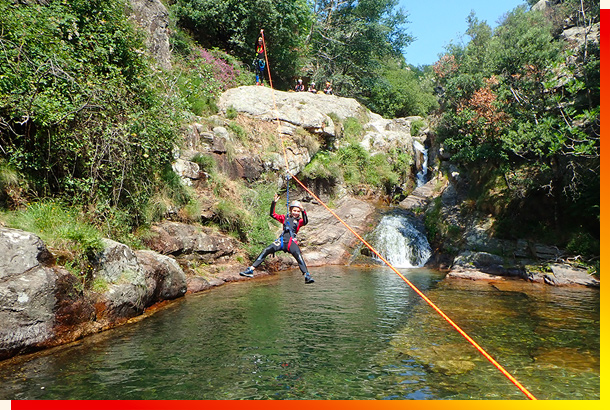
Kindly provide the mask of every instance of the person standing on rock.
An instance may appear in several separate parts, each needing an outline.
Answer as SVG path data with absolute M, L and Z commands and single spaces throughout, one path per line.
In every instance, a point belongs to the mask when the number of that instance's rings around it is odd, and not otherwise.
M 305 91 L 305 87 L 304 87 L 302 79 L 298 79 L 298 81 L 295 87 L 295 91 L 297 92 L 301 92 Z
M 256 56 L 253 63 L 255 67 L 256 77 L 256 85 L 263 85 L 264 75 L 264 71 L 266 63 L 265 62 L 265 53 L 263 37 L 263 31 L 261 28 L 261 35 L 258 39 L 256 46 Z
M 270 216 L 276 220 L 283 224 L 283 230 L 279 238 L 261 252 L 253 264 L 245 270 L 239 273 L 242 276 L 249 277 L 253 277 L 253 272 L 264 260 L 269 254 L 274 253 L 280 250 L 292 254 L 305 278 L 305 284 L 315 283 L 308 270 L 297 242 L 296 236 L 300 228 L 308 223 L 307 213 L 299 201 L 290 202 L 288 215 L 278 215 L 275 211 L 275 206 L 280 197 L 276 194 L 270 208 Z

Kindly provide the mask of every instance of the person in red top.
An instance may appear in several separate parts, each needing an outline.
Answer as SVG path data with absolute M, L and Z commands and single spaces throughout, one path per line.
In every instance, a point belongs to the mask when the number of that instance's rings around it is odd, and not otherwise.
M 297 262 L 301 271 L 305 276 L 305 283 L 309 284 L 315 282 L 308 271 L 297 242 L 296 236 L 300 228 L 308 223 L 307 213 L 299 201 L 293 201 L 289 207 L 289 213 L 285 215 L 278 215 L 275 211 L 275 206 L 280 196 L 276 194 L 270 208 L 270 216 L 283 224 L 283 230 L 279 238 L 261 252 L 261 253 L 250 267 L 240 273 L 241 276 L 249 277 L 253 277 L 253 272 L 264 260 L 270 254 L 281 250 L 285 252 L 291 253 Z
M 254 67 L 255 65 L 256 79 L 256 85 L 263 85 L 265 64 L 265 54 L 263 37 L 263 31 L 261 28 L 261 35 L 258 39 L 256 46 L 256 56 L 253 62 Z

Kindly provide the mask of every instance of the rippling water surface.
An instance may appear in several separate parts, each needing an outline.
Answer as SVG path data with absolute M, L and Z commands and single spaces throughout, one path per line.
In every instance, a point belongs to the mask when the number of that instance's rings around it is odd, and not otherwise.
M 285 272 L 275 276 L 232 284 L 188 297 L 142 321 L 88 338 L 78 344 L 16 361 L 0 363 L 0 399 L 527 399 L 518 389 L 390 270 L 378 268 L 327 267 L 311 270 L 318 282 L 306 286 L 299 271 Z M 495 284 L 444 280 L 441 273 L 425 269 L 403 270 L 408 278 L 539 399 L 600 399 L 600 376 L 599 291 L 587 289 L 561 289 L 520 282 Z

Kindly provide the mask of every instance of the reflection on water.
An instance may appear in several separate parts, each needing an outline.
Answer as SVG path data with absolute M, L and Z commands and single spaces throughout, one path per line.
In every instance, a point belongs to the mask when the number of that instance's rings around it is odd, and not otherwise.
M 0 365 L 0 399 L 412 399 L 525 399 L 524 395 L 390 270 L 380 268 L 326 267 L 313 270 L 317 283 L 305 286 L 298 270 L 271 277 L 233 284 L 184 299 L 145 320 L 88 338 L 77 345 L 53 350 L 47 354 Z M 404 270 L 408 278 L 539 399 L 600 399 L 599 291 L 584 289 L 560 289 L 521 282 L 492 284 L 467 281 L 444 281 L 441 273 L 424 269 Z

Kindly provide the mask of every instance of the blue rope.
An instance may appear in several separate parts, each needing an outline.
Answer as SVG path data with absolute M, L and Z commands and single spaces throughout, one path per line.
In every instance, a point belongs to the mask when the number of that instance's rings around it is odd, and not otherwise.
M 286 197 L 287 215 L 291 214 L 290 213 L 289 204 L 289 186 L 290 176 L 288 173 L 286 176 Z

